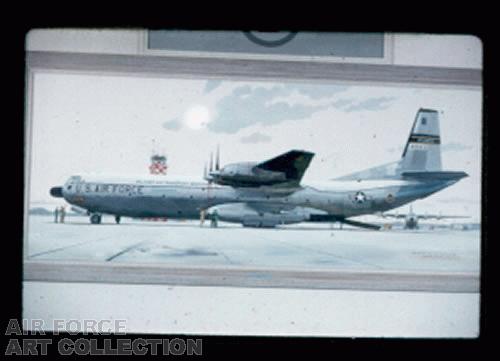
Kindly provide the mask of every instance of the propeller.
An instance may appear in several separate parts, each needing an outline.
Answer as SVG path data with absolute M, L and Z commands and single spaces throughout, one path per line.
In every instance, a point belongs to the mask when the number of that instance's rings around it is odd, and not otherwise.
M 215 161 L 215 169 L 214 168 L 214 156 L 213 152 L 210 152 L 210 156 L 207 170 L 207 163 L 204 164 L 204 170 L 203 175 L 205 180 L 209 181 L 209 183 L 213 183 L 213 178 L 212 174 L 214 171 L 214 169 L 216 172 L 220 170 L 220 150 L 219 145 L 217 145 Z
M 220 167 L 220 148 L 218 143 L 216 151 L 215 170 L 218 171 L 219 171 Z
M 204 164 L 204 170 L 203 175 L 204 179 L 208 181 L 210 184 L 214 181 L 213 174 L 214 172 L 218 172 L 221 168 L 220 163 L 220 149 L 219 145 L 217 145 L 215 157 L 215 165 L 214 162 L 214 156 L 213 152 L 210 152 L 210 156 L 208 165 L 208 169 L 207 167 L 207 163 Z

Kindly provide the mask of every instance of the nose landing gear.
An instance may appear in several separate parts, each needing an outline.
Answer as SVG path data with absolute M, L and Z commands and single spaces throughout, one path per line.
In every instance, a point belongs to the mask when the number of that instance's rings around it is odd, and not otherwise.
M 116 224 L 119 224 L 121 220 L 121 217 L 117 215 L 116 217 L 115 215 L 115 220 Z

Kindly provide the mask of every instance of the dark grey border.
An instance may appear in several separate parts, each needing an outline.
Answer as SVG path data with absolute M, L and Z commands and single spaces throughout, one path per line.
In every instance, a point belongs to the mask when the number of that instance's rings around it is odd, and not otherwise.
M 253 60 L 170 56 L 125 55 L 28 51 L 26 55 L 26 64 L 29 70 L 42 70 L 88 72 L 146 75 L 199 78 L 222 78 L 252 80 L 272 80 L 291 81 L 296 80 L 319 81 L 352 81 L 362 83 L 393 83 L 410 86 L 421 85 L 468 86 L 482 86 L 482 70 L 476 69 L 432 67 L 389 65 L 359 64 L 310 61 Z

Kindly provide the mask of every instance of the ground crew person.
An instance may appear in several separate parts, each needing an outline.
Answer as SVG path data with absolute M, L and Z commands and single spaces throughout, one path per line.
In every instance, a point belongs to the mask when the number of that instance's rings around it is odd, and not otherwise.
M 56 207 L 54 213 L 55 217 L 54 222 L 57 223 L 58 223 L 59 209 L 59 207 Z
M 203 227 L 205 219 L 206 212 L 203 208 L 200 212 L 200 227 Z
M 62 206 L 60 212 L 60 223 L 64 223 L 65 213 L 65 206 Z
M 211 227 L 213 228 L 217 228 L 218 224 L 218 213 L 216 209 L 212 212 L 211 219 Z

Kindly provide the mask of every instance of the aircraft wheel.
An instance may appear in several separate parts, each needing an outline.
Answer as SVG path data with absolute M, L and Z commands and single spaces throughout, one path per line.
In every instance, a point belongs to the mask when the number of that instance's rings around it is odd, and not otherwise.
M 119 224 L 121 220 L 121 217 L 119 216 L 115 216 L 115 220 L 117 224 Z
M 90 218 L 90 222 L 93 224 L 100 224 L 101 222 L 101 215 L 97 214 L 92 214 Z

